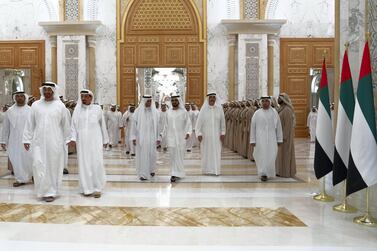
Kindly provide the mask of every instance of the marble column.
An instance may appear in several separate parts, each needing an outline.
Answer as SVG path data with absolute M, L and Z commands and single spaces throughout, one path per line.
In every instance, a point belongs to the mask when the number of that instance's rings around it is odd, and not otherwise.
M 56 36 L 52 36 L 50 37 L 51 53 L 51 81 L 57 83 L 57 38 Z
M 277 96 L 280 92 L 280 37 L 277 35 L 273 35 L 269 34 L 268 37 L 268 46 L 269 51 L 268 58 L 269 63 L 268 70 L 268 74 L 269 78 L 273 81 L 268 83 L 270 89 L 268 95 Z
M 268 89 L 267 85 L 268 61 L 268 53 L 267 34 L 240 34 L 238 41 L 238 62 L 239 66 L 238 73 L 238 83 L 239 81 L 238 90 L 238 100 L 249 99 L 255 99 L 263 95 L 267 95 Z
M 273 53 L 274 49 L 273 45 L 274 44 L 269 41 L 268 44 L 268 84 L 267 82 L 268 88 L 268 94 L 269 96 L 273 96 L 274 92 L 274 62 Z
M 80 89 L 88 87 L 86 85 L 86 40 L 84 35 L 79 36 L 57 36 L 58 62 L 58 81 L 60 85 L 61 94 L 67 99 L 72 100 L 77 100 Z
M 237 40 L 236 35 L 228 35 L 228 43 L 229 49 L 228 54 L 229 52 L 228 63 L 228 100 L 232 101 L 235 100 L 236 94 L 236 89 L 235 85 L 236 79 L 236 44 Z
M 354 89 L 356 93 L 358 85 L 359 74 L 363 51 L 366 39 L 365 32 L 371 32 L 370 47 L 372 70 L 372 74 L 374 86 L 375 107 L 377 108 L 377 88 L 376 84 L 377 78 L 377 3 L 373 0 L 358 0 L 352 1 L 344 0 L 340 0 L 339 12 L 340 14 L 339 20 L 340 26 L 339 50 L 340 52 L 339 63 L 341 67 L 345 48 L 344 45 L 347 42 L 351 43 L 348 52 L 351 71 Z M 365 199 L 365 191 L 361 191 L 349 197 L 349 203 L 354 206 L 362 210 L 364 210 L 366 202 Z M 376 207 L 377 203 L 377 185 L 370 187 L 370 208 Z M 336 187 L 333 192 L 339 202 L 343 199 L 343 194 L 340 188 Z M 377 109 L 376 110 L 376 119 L 377 117 Z
M 88 51 L 88 80 L 87 85 L 89 89 L 93 92 L 95 98 L 96 96 L 96 51 L 95 53 L 96 47 L 96 37 L 94 36 L 89 36 L 87 37 Z
M 368 13 L 368 30 L 371 36 L 370 43 L 370 48 L 372 67 L 372 76 L 374 85 L 374 89 L 375 107 L 377 108 L 377 4 L 375 0 L 368 0 L 368 7 L 367 5 Z M 377 117 L 377 109 L 376 110 L 376 119 Z
M 365 42 L 365 0 L 360 0 L 356 1 L 340 0 L 340 42 L 340 66 L 342 63 L 343 58 L 345 47 L 344 49 L 344 44 L 349 41 L 350 45 L 348 53 L 354 88 L 356 90 L 358 84 L 358 80 L 361 60 L 364 46 Z
M 280 40 L 279 33 L 282 25 L 286 24 L 286 20 L 248 20 L 222 20 L 222 24 L 227 28 L 229 35 L 237 38 L 235 49 L 236 60 L 235 73 L 236 91 L 235 100 L 256 99 L 263 95 L 271 94 L 275 96 L 279 93 L 280 79 Z M 231 54 L 229 54 L 229 61 L 231 61 Z M 232 75 L 229 75 L 229 81 Z M 269 74 L 269 68 L 271 69 Z
M 333 93 L 334 110 L 335 110 L 333 118 L 332 118 L 335 124 L 337 123 L 338 105 L 339 98 L 340 80 L 341 75 L 340 77 L 341 72 L 340 69 L 341 65 L 339 61 L 340 60 L 335 60 L 334 63 L 334 95 Z M 340 0 L 335 0 L 335 39 L 334 54 L 334 58 L 336 59 L 340 58 L 340 5 Z

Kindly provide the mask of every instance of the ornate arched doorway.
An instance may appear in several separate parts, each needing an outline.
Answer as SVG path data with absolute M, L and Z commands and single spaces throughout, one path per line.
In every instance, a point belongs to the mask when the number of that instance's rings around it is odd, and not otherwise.
M 186 100 L 195 102 L 201 104 L 206 90 L 206 24 L 201 21 L 206 19 L 204 5 L 200 8 L 200 12 L 193 0 L 131 0 L 126 4 L 121 1 L 118 2 L 118 17 L 119 19 L 118 28 L 118 100 L 123 108 L 130 102 L 137 102 L 136 68 L 157 67 L 178 67 L 187 69 L 187 81 Z

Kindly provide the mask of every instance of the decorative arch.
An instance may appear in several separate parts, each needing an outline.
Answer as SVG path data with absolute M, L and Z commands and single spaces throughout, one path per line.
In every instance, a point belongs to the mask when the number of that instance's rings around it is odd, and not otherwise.
M 202 20 L 195 4 L 192 0 L 131 0 L 123 12 L 121 24 L 118 31 L 120 34 L 118 42 L 118 98 L 122 107 L 124 107 L 129 103 L 137 102 L 136 68 L 141 67 L 176 67 L 187 68 L 187 89 L 186 94 L 187 100 L 201 104 L 207 87 L 204 83 L 206 75 L 206 41 L 203 32 Z
M 274 17 L 275 13 L 279 0 L 268 0 L 266 7 L 265 13 L 265 17 L 266 19 L 270 19 Z
M 51 2 L 47 0 L 43 0 L 42 2 L 45 6 L 48 12 L 49 16 L 49 20 L 58 20 L 58 16 L 56 10 L 54 6 Z

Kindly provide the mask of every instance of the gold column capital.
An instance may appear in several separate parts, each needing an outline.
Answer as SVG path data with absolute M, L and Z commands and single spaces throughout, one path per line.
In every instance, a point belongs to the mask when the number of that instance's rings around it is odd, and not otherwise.
M 55 47 L 56 49 L 57 45 L 57 36 L 50 36 L 49 38 L 50 42 L 50 46 L 53 47 Z
M 87 43 L 89 48 L 96 48 L 96 36 L 87 36 Z
M 229 46 L 235 46 L 237 42 L 237 38 L 235 34 L 229 34 L 227 37 L 228 42 Z

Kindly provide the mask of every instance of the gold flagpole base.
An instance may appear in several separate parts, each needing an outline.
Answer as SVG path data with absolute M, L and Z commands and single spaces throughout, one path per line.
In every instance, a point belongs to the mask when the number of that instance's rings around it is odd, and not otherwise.
M 355 217 L 353 221 L 355 223 L 366 226 L 373 227 L 377 227 L 377 219 L 372 217 L 369 213 L 367 213 L 363 216 Z
M 355 207 L 351 206 L 345 202 L 344 202 L 341 204 L 333 206 L 333 210 L 338 212 L 349 213 L 353 213 L 357 212 L 357 209 Z
M 326 193 L 325 192 L 321 192 L 320 194 L 313 196 L 313 199 L 318 201 L 325 202 L 330 202 L 334 201 L 334 198 Z

